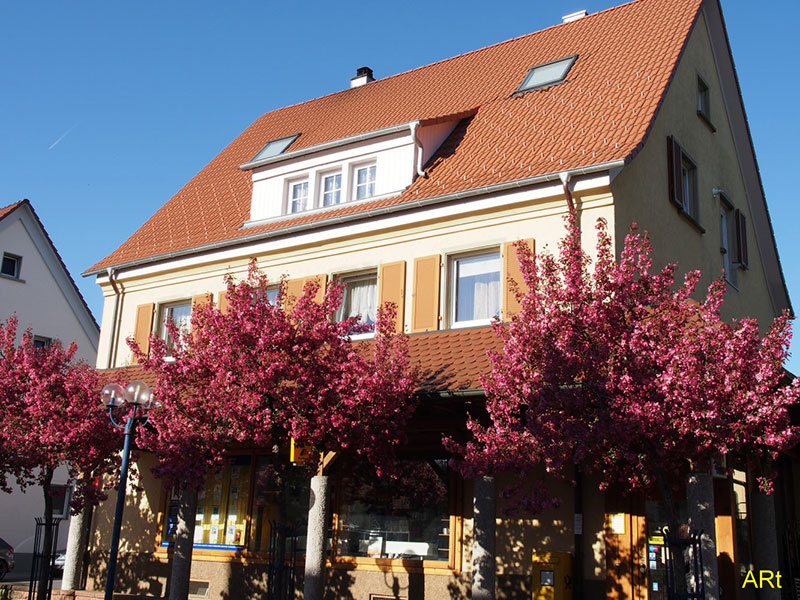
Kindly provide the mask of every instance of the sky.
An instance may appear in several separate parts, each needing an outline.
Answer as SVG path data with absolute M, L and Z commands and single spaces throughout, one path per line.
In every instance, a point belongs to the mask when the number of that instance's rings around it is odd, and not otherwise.
M 106 2 L 101 0 L 20 2 L 0 1 L 0 206 L 29 198 L 99 323 L 103 299 L 93 278 L 82 278 L 80 273 L 113 251 L 250 123 L 266 111 L 345 89 L 358 66 L 370 66 L 380 78 L 560 23 L 562 15 L 586 8 L 591 14 L 619 3 L 612 0 L 523 1 L 353 2 L 183 1 Z M 800 3 L 790 0 L 756 3 L 743 0 L 721 0 L 786 281 L 796 310 L 800 311 L 800 236 L 795 235 L 793 179 L 798 165 L 800 74 L 796 58 L 796 25 L 800 18 Z M 800 373 L 800 356 L 789 361 L 789 369 Z

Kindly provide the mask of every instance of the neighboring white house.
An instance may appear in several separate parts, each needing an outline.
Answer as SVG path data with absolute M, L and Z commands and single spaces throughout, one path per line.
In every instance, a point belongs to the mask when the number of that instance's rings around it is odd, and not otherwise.
M 28 327 L 33 331 L 35 343 L 45 345 L 58 338 L 66 345 L 75 342 L 78 346 L 77 357 L 93 365 L 96 359 L 99 331 L 99 327 L 30 202 L 26 199 L 0 209 L 0 320 L 4 321 L 15 313 L 19 322 L 19 337 Z M 34 518 L 44 514 L 44 502 L 41 489 L 35 486 L 24 493 L 16 489 L 12 494 L 0 493 L 0 536 L 13 546 L 17 553 L 28 553 L 33 551 Z M 59 469 L 54 476 L 54 486 L 64 493 L 54 501 L 55 516 L 68 517 L 67 503 L 70 496 L 66 469 Z M 58 547 L 63 548 L 66 544 L 68 526 L 65 520 L 60 527 Z

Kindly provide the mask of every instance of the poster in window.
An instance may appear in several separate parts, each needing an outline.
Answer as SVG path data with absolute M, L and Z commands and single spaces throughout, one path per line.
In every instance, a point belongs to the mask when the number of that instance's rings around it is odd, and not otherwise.
M 217 525 L 211 525 L 210 530 L 209 543 L 216 543 L 218 542 L 219 532 L 219 526 Z
M 226 537 L 225 544 L 234 544 L 236 537 L 236 529 L 235 525 L 228 525 L 226 532 Z

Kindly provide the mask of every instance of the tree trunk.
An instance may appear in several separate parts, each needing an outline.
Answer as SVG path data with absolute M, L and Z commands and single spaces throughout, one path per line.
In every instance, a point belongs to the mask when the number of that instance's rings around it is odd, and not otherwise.
M 752 514 L 751 527 L 753 534 L 753 553 L 755 572 L 758 576 L 760 570 L 775 572 L 779 570 L 779 558 L 774 501 L 773 496 L 765 494 L 757 487 L 752 490 L 751 499 Z M 759 600 L 767 599 L 772 600 L 780 600 L 782 591 L 766 584 L 757 591 Z M 787 586 L 787 581 L 783 580 L 780 585 Z
M 188 600 L 189 587 L 192 559 L 192 554 L 197 511 L 197 490 L 193 488 L 184 488 L 180 493 L 173 557 L 169 585 L 168 600 Z
M 493 476 L 482 476 L 474 480 L 474 502 L 472 568 L 472 600 L 495 600 L 495 542 L 496 500 L 495 481 Z
M 719 581 L 716 546 L 713 480 L 711 473 L 697 472 L 690 472 L 687 483 L 687 497 L 690 531 L 703 532 L 701 539 L 701 548 L 703 567 L 703 582 L 706 600 L 716 600 L 720 599 Z M 696 586 L 700 582 L 694 582 Z
M 330 491 L 329 477 L 325 475 L 317 475 L 311 478 L 311 486 L 308 520 L 306 558 L 304 582 L 304 600 L 322 600 L 324 591 L 325 561 L 326 557 L 327 519 Z
M 53 520 L 53 500 L 51 494 L 51 486 L 53 474 L 53 469 L 46 469 L 43 475 L 42 486 L 44 497 L 44 515 L 45 525 L 43 535 L 43 542 L 41 550 L 41 556 L 40 567 L 38 575 L 37 600 L 47 600 L 48 596 L 48 589 L 51 570 L 53 538 L 51 524 Z
M 62 579 L 61 590 L 72 590 L 81 589 L 81 576 L 83 569 L 83 561 L 88 543 L 88 525 L 91 519 L 91 507 L 86 505 L 80 513 L 71 517 L 70 521 L 66 552 L 66 559 Z

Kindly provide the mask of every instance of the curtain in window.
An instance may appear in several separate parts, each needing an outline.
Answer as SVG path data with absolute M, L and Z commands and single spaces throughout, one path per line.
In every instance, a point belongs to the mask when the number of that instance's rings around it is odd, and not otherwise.
M 346 282 L 345 296 L 343 305 L 345 318 L 361 314 L 361 321 L 374 326 L 376 319 L 377 297 L 377 286 L 376 277 L 357 280 Z
M 499 314 L 500 304 L 500 259 L 498 254 L 462 258 L 457 261 L 456 308 L 456 321 L 465 321 L 489 319 Z

